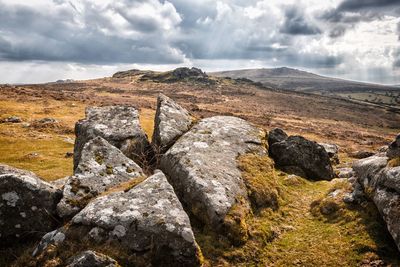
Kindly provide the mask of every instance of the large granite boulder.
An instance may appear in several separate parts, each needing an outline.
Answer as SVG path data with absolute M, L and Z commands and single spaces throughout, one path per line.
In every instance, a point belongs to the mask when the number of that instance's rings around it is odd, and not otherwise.
M 270 156 L 274 159 L 276 164 L 284 170 L 313 180 L 331 180 L 334 176 L 333 168 L 332 168 L 329 156 L 325 149 L 320 145 L 315 142 L 306 139 L 300 136 L 289 136 L 286 140 L 275 143 L 270 147 Z
M 2 245 L 6 245 L 7 242 L 14 242 L 20 238 L 33 237 L 37 237 L 38 234 L 52 230 L 57 224 L 56 206 L 61 197 L 61 191 L 57 189 L 48 183 L 41 180 L 37 177 L 23 171 L 19 171 L 12 173 L 4 174 L 0 175 L 0 237 L 2 241 Z
M 203 119 L 188 132 L 181 137 L 165 154 L 161 159 L 160 167 L 169 177 L 170 181 L 181 200 L 190 212 L 197 220 L 210 227 L 235 239 L 235 231 L 238 227 L 232 224 L 227 215 L 232 215 L 239 207 L 243 216 L 235 218 L 236 223 L 243 227 L 243 218 L 250 210 L 246 186 L 241 176 L 241 172 L 237 166 L 237 157 L 242 154 L 253 152 L 254 153 L 266 154 L 267 152 L 263 143 L 265 135 L 262 131 L 240 118 L 224 116 L 217 116 L 210 118 Z
M 86 143 L 82 151 L 79 163 L 76 168 L 74 176 L 69 177 L 63 188 L 63 197 L 57 206 L 57 210 L 60 217 L 70 217 L 74 215 L 83 208 L 91 199 L 108 190 L 123 183 L 137 179 L 144 175 L 141 168 L 135 162 L 128 158 L 118 149 L 110 144 L 101 137 L 96 137 Z
M 90 107 L 86 109 L 86 118 L 77 122 L 75 126 L 75 131 L 76 137 L 74 151 L 74 169 L 76 169 L 80 160 L 82 151 L 85 144 L 90 140 L 98 136 L 102 137 L 114 146 L 118 148 L 128 157 L 138 162 L 143 160 L 151 154 L 151 147 L 148 141 L 145 133 L 142 129 L 139 122 L 139 114 L 136 108 L 124 106 L 107 106 L 105 107 Z
M 391 159 L 393 158 L 400 157 L 400 135 L 399 133 L 394 141 L 390 144 L 386 153 L 387 157 Z
M 164 152 L 168 148 L 183 134 L 189 130 L 192 123 L 192 119 L 187 110 L 183 108 L 173 101 L 173 100 L 162 94 L 160 94 L 157 99 L 157 109 L 155 117 L 155 126 L 153 136 L 152 144 L 159 148 L 160 152 Z
M 358 183 L 364 191 L 365 196 L 369 198 L 374 202 L 387 225 L 388 230 L 400 250 L 400 171 L 400 167 L 394 167 L 392 168 L 387 166 L 388 157 L 376 155 L 365 159 L 360 160 L 354 163 L 353 168 L 356 174 Z
M 67 267 L 120 267 L 120 266 L 117 261 L 103 254 L 88 250 L 81 253 L 73 257 L 68 260 Z
M 274 143 L 275 143 L 279 142 L 284 141 L 288 138 L 288 135 L 283 130 L 279 128 L 276 128 L 272 130 L 268 133 L 268 144 L 270 148 Z
M 48 248 L 56 246 L 61 254 L 64 244 L 81 242 L 88 246 L 85 250 L 100 247 L 108 246 L 119 250 L 122 256 L 126 251 L 130 258 L 123 261 L 129 261 L 129 266 L 199 266 L 201 262 L 201 252 L 194 238 L 189 219 L 171 186 L 162 172 L 156 170 L 156 173 L 141 183 L 130 189 L 105 195 L 94 200 L 73 218 L 70 224 L 44 236 L 34 253 L 35 257 L 42 257 Z

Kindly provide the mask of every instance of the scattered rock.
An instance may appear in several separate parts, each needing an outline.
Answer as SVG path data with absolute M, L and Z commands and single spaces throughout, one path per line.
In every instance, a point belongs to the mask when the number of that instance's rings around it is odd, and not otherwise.
M 357 151 L 353 153 L 350 156 L 357 159 L 362 159 L 370 157 L 374 155 L 375 155 L 375 153 L 370 151 Z
M 12 242 L 19 238 L 31 237 L 35 237 L 40 233 L 47 232 L 53 229 L 57 225 L 56 216 L 56 205 L 61 197 L 61 192 L 52 185 L 41 180 L 28 172 L 10 170 L 14 172 L 6 171 L 9 173 L 0 175 L 0 212 L 1 216 L 0 221 L 0 235 L 2 242 Z
M 331 159 L 332 164 L 338 164 L 340 163 L 338 155 L 339 151 L 339 147 L 335 144 L 319 143 L 326 151 Z
M 118 267 L 120 266 L 117 261 L 105 255 L 92 251 L 88 250 L 81 253 L 69 259 L 67 263 L 67 267 Z
M 155 119 L 155 126 L 153 136 L 152 144 L 160 148 L 160 152 L 164 152 L 182 135 L 189 130 L 192 123 L 192 119 L 187 110 L 183 108 L 173 101 L 173 100 L 162 94 L 160 94 L 157 99 L 157 109 Z
M 283 130 L 279 128 L 276 128 L 272 130 L 268 133 L 268 144 L 270 148 L 273 144 L 283 141 L 285 141 L 288 137 L 288 136 Z
M 0 123 L 21 123 L 22 121 L 22 119 L 20 117 L 16 116 L 11 116 L 0 120 Z
M 27 154 L 24 156 L 24 157 L 28 159 L 32 159 L 39 158 L 40 156 L 40 154 L 36 152 L 32 152 Z
M 354 172 L 352 168 L 340 168 L 336 170 L 338 171 L 338 177 L 341 178 L 351 178 L 354 174 Z
M 266 150 L 263 144 L 265 133 L 243 120 L 235 117 L 217 116 L 202 120 L 176 142 L 161 159 L 161 169 L 168 175 L 173 186 L 181 200 L 188 208 L 195 218 L 214 229 L 234 238 L 240 238 L 234 234 L 236 230 L 248 235 L 244 228 L 231 229 L 236 226 L 225 224 L 228 214 L 233 215 L 228 218 L 233 219 L 240 227 L 245 226 L 244 218 L 250 209 L 246 188 L 241 176 L 241 172 L 238 168 L 236 160 L 239 155 L 251 152 L 262 154 L 266 154 Z
M 156 173 L 128 191 L 122 191 L 103 196 L 94 200 L 73 218 L 70 224 L 44 236 L 34 253 L 35 256 L 45 253 L 50 244 L 55 245 L 62 254 L 64 242 L 84 242 L 90 246 L 96 246 L 101 247 L 105 244 L 119 250 L 123 255 L 123 251 L 127 251 L 129 256 L 129 266 L 201 266 L 201 252 L 194 238 L 189 219 L 182 206 L 175 194 L 173 189 L 162 172 L 156 170 Z M 56 244 L 57 240 L 62 240 Z
M 74 169 L 77 168 L 84 145 L 90 140 L 98 136 L 103 138 L 113 145 L 118 148 L 127 156 L 137 162 L 141 162 L 152 151 L 146 135 L 142 129 L 139 122 L 139 113 L 135 108 L 123 106 L 107 106 L 105 107 L 90 107 L 86 109 L 86 118 L 77 122 L 75 126 L 75 130 L 76 138 L 74 150 Z
M 288 172 L 314 180 L 331 180 L 334 175 L 329 156 L 325 149 L 320 145 L 315 142 L 306 139 L 300 136 L 291 136 L 284 141 L 274 143 L 270 148 L 270 156 L 274 159 L 276 164 L 284 170 Z
M 390 144 L 386 153 L 387 157 L 390 159 L 397 158 L 395 157 L 400 157 L 400 135 L 399 133 L 394 141 Z
M 35 123 L 44 124 L 54 124 L 58 123 L 58 120 L 57 120 L 53 118 L 41 118 L 43 119 L 35 120 Z
M 178 68 L 172 71 L 165 72 L 161 73 L 151 72 L 147 72 L 139 79 L 142 81 L 149 81 L 165 83 L 183 82 L 187 81 L 191 82 L 195 82 L 205 84 L 215 84 L 215 81 L 209 78 L 209 76 L 200 69 L 192 67 L 193 68 L 181 67 L 183 68 Z
M 86 206 L 91 199 L 115 186 L 138 178 L 143 176 L 142 169 L 134 162 L 128 158 L 119 150 L 100 137 L 96 137 L 85 144 L 81 154 L 79 163 L 75 170 L 74 176 L 70 177 L 64 187 L 63 193 L 63 197 L 57 206 L 57 210 L 60 217 L 70 217 Z

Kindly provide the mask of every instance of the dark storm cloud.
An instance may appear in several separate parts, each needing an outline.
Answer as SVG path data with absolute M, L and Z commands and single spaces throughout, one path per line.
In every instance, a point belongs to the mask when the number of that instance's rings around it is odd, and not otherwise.
M 31 7 L 19 5 L 9 5 L 0 1 L 0 30 L 2 34 L 0 53 L 0 59 L 14 61 L 33 60 L 56 61 L 66 61 L 84 63 L 129 63 L 133 62 L 142 63 L 180 63 L 184 59 L 173 48 L 169 47 L 168 43 L 164 38 L 162 27 L 163 21 L 158 21 L 150 17 L 143 19 L 134 19 L 130 17 L 126 20 L 139 37 L 135 39 L 130 36 L 112 34 L 106 33 L 119 30 L 108 18 L 98 15 L 98 11 L 84 4 L 83 14 L 78 14 L 82 22 L 76 24 L 77 8 L 60 7 L 53 10 L 38 10 Z M 112 9 L 123 18 L 126 14 L 126 10 Z M 64 1 L 57 1 L 59 5 Z
M 376 20 L 381 20 L 385 15 L 396 16 L 394 17 L 400 16 L 400 0 L 366 0 L 362 1 L 356 0 L 346 0 L 342 2 L 335 8 L 324 12 L 319 18 L 324 20 L 333 24 L 332 28 L 329 31 L 329 36 L 333 38 L 343 36 L 347 30 L 355 27 L 359 22 L 368 22 Z
M 311 22 L 307 21 L 304 13 L 299 6 L 291 6 L 286 9 L 285 14 L 285 22 L 283 26 L 280 30 L 283 33 L 294 35 L 312 35 L 319 34 L 322 32 L 321 31 L 317 26 L 312 24 Z
M 345 0 L 338 6 L 338 10 L 347 11 L 358 11 L 362 9 L 379 8 L 390 7 L 397 6 L 400 4 L 398 0 L 361 0 L 363 1 L 357 0 Z

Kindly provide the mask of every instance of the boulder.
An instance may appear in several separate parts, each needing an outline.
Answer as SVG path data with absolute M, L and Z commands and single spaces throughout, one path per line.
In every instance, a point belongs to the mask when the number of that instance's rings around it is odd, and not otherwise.
M 46 253 L 47 249 L 55 246 L 61 254 L 65 243 L 83 243 L 90 248 L 107 246 L 117 250 L 123 255 L 125 251 L 129 257 L 123 261 L 129 261 L 129 266 L 201 266 L 201 252 L 195 240 L 189 219 L 171 186 L 162 172 L 156 170 L 156 173 L 141 183 L 130 189 L 105 195 L 94 200 L 74 217 L 70 224 L 44 236 L 42 240 L 34 252 L 34 256 L 40 258 Z
M 399 219 L 400 215 L 400 167 L 387 167 L 388 157 L 376 155 L 365 159 L 360 160 L 354 163 L 353 168 L 356 174 L 357 180 L 365 194 L 369 198 L 374 202 L 387 226 L 389 232 L 400 250 L 400 223 Z
M 80 160 L 83 147 L 90 140 L 98 136 L 102 137 L 111 144 L 119 149 L 128 157 L 138 162 L 146 158 L 151 151 L 151 147 L 144 132 L 139 123 L 139 114 L 136 108 L 124 106 L 108 106 L 104 107 L 90 107 L 86 109 L 86 118 L 77 122 L 75 126 L 75 133 L 76 137 L 74 151 L 74 169 L 76 169 Z
M 378 174 L 382 169 L 386 167 L 389 158 L 377 155 L 376 155 L 367 158 L 356 161 L 353 164 L 353 169 L 357 178 L 358 182 L 365 188 L 370 188 L 375 189 L 377 182 Z
M 268 144 L 270 148 L 274 143 L 275 143 L 279 142 L 284 141 L 288 138 L 288 136 L 283 130 L 279 128 L 276 128 L 272 130 L 268 133 Z
M 110 144 L 101 137 L 96 137 L 85 144 L 81 154 L 80 160 L 75 170 L 75 175 L 68 178 L 63 189 L 63 197 L 57 206 L 57 210 L 60 217 L 71 217 L 83 208 L 91 199 L 108 190 L 119 185 L 139 178 L 144 175 L 141 168 L 135 162 L 128 158 L 118 149 Z
M 265 133 L 244 120 L 235 117 L 223 116 L 217 116 L 202 120 L 176 142 L 161 158 L 160 167 L 169 177 L 170 181 L 181 200 L 193 216 L 200 222 L 220 232 L 236 238 L 234 231 L 226 219 L 228 214 L 232 214 L 236 208 L 240 208 L 242 216 L 235 221 L 243 227 L 243 219 L 250 209 L 246 187 L 237 166 L 237 156 L 247 153 L 253 153 L 266 154 L 267 152 L 263 143 Z
M 61 197 L 61 191 L 57 189 L 48 183 L 41 180 L 37 177 L 28 173 L 20 172 L 22 173 L 15 172 L 0 175 L 0 235 L 3 245 L 8 242 L 15 242 L 16 239 L 28 237 L 36 237 L 40 233 L 47 232 L 53 229 L 57 226 L 56 206 Z
M 189 130 L 192 123 L 192 119 L 187 110 L 183 108 L 173 101 L 173 100 L 162 94 L 160 94 L 157 99 L 157 109 L 155 119 L 155 126 L 153 136 L 152 144 L 160 148 L 160 152 L 164 152 L 182 135 Z
M 319 143 L 326 151 L 331 159 L 332 164 L 338 164 L 340 163 L 338 155 L 339 151 L 339 147 L 335 144 L 321 143 Z
M 315 142 L 306 139 L 300 136 L 291 136 L 284 141 L 274 143 L 270 148 L 270 156 L 274 159 L 276 164 L 284 170 L 313 180 L 330 180 L 334 177 L 334 173 L 331 164 L 329 156 L 325 149 L 320 145 Z
M 105 255 L 92 251 L 88 250 L 81 253 L 73 257 L 68 260 L 67 267 L 118 267 L 120 266 L 117 261 Z
M 0 164 L 0 175 L 7 174 L 23 175 L 38 178 L 34 173 L 29 171 L 20 169 L 3 164 Z
M 394 141 L 390 144 L 386 153 L 387 157 L 390 159 L 397 158 L 395 157 L 400 157 L 400 135 L 399 133 Z

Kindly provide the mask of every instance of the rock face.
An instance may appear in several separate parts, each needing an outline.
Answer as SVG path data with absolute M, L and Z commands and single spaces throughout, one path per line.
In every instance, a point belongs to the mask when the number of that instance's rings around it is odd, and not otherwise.
M 136 179 L 143 176 L 142 169 L 134 162 L 128 158 L 119 150 L 100 137 L 96 137 L 85 144 L 81 154 L 80 160 L 75 170 L 75 175 L 69 178 L 64 186 L 63 193 L 63 197 L 57 206 L 57 210 L 60 217 L 70 217 L 86 206 L 91 199 L 113 187 L 125 182 Z
M 320 145 L 315 142 L 306 139 L 300 136 L 291 136 L 283 141 L 275 143 L 270 147 L 270 154 L 278 166 L 287 171 L 301 176 L 305 176 L 310 179 L 315 180 L 331 180 L 334 176 L 329 156 L 325 149 Z
M 398 157 L 400 157 L 400 133 L 396 138 L 389 146 L 388 151 L 386 153 L 387 157 L 390 159 Z
M 84 241 L 91 245 L 98 245 L 107 244 L 111 247 L 129 251 L 129 257 L 135 262 L 130 262 L 131 266 L 200 266 L 201 251 L 195 241 L 188 217 L 175 194 L 173 189 L 162 172 L 156 170 L 155 174 L 131 189 L 106 195 L 95 199 L 72 219 L 71 224 L 44 236 L 34 255 L 40 255 L 50 244 L 59 245 L 61 251 L 63 242 L 77 242 Z
M 16 239 L 31 236 L 35 236 L 39 233 L 47 232 L 51 230 L 57 225 L 56 217 L 56 205 L 61 197 L 61 192 L 51 185 L 28 173 L 16 173 L 0 174 L 0 235 L 2 242 L 16 241 Z
M 388 158 L 384 156 L 372 156 L 372 157 L 360 160 L 354 163 L 353 168 L 356 174 L 358 183 L 363 190 L 366 196 L 370 198 L 374 202 L 383 218 L 386 223 L 388 229 L 400 251 L 400 223 L 399 219 L 400 215 L 400 167 L 387 167 Z
M 107 106 L 105 107 L 91 107 L 86 109 L 86 118 L 77 122 L 75 126 L 75 130 L 76 138 L 74 150 L 74 170 L 77 167 L 80 160 L 83 147 L 88 141 L 98 136 L 102 137 L 114 146 L 118 148 L 127 156 L 135 161 L 139 161 L 146 157 L 148 153 L 151 153 L 151 147 L 144 132 L 140 126 L 139 121 L 139 113 L 135 108 L 122 106 Z
M 160 148 L 161 152 L 165 152 L 166 149 L 171 146 L 176 139 L 189 130 L 192 123 L 192 120 L 187 110 L 176 104 L 173 100 L 162 94 L 159 94 L 157 101 L 157 109 L 155 119 L 155 126 L 153 136 L 152 144 Z
M 338 164 L 340 163 L 338 155 L 339 151 L 339 147 L 335 144 L 319 143 L 326 151 L 331 159 L 331 162 L 334 164 Z
M 88 251 L 83 252 L 75 256 L 70 259 L 68 264 L 67 267 L 117 267 L 121 266 L 116 261 L 109 257 L 105 255 L 92 251 L 88 250 Z
M 4 164 L 0 164 L 0 175 L 7 174 L 24 175 L 33 177 L 38 178 L 34 173 L 29 171 L 16 168 Z
M 284 141 L 288 138 L 288 136 L 283 130 L 279 128 L 276 128 L 272 130 L 268 133 L 268 144 L 270 148 L 274 143 L 275 143 L 279 142 Z
M 181 200 L 199 221 L 219 231 L 224 230 L 224 219 L 236 204 L 243 202 L 244 213 L 249 211 L 247 191 L 241 176 L 241 172 L 237 167 L 236 158 L 241 154 L 252 152 L 265 154 L 266 150 L 263 144 L 264 133 L 244 120 L 234 117 L 219 116 L 201 120 L 198 124 L 180 138 L 166 153 L 161 160 L 161 168 L 169 177 L 170 181 Z

